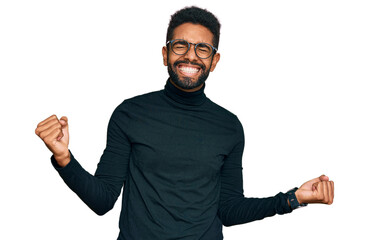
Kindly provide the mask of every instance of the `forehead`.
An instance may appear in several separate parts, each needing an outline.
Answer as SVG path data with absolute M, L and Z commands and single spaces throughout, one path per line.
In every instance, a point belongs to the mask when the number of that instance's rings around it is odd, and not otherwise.
M 207 43 L 212 44 L 213 36 L 213 35 L 209 29 L 202 25 L 198 24 L 188 23 L 184 23 L 175 28 L 173 32 L 173 39 L 183 39 L 190 42 L 195 43 L 203 42 Z

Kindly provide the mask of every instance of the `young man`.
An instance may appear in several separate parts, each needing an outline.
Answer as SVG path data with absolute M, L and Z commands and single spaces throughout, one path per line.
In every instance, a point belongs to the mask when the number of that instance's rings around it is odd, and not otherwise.
M 294 209 L 308 203 L 322 203 L 329 204 L 333 202 L 334 188 L 333 183 L 325 175 L 308 181 L 299 188 L 267 198 L 244 198 L 243 193 L 242 168 L 242 155 L 244 147 L 244 135 L 242 126 L 236 116 L 208 99 L 204 94 L 205 82 L 210 72 L 214 70 L 220 58 L 218 49 L 220 24 L 212 13 L 195 7 L 182 9 L 173 15 L 168 28 L 166 45 L 162 50 L 164 65 L 168 67 L 169 77 L 163 90 L 139 96 L 126 100 L 116 108 L 111 117 L 108 128 L 107 144 L 94 176 L 83 169 L 68 149 L 69 134 L 68 129 L 68 121 L 66 117 L 59 119 L 54 115 L 39 123 L 35 133 L 42 139 L 53 154 L 52 163 L 68 186 L 97 214 L 102 215 L 112 209 L 124 185 L 122 207 L 119 226 L 120 230 L 118 239 L 197 239 L 210 240 L 223 239 L 222 224 L 227 226 L 249 222 L 278 214 L 290 213 Z

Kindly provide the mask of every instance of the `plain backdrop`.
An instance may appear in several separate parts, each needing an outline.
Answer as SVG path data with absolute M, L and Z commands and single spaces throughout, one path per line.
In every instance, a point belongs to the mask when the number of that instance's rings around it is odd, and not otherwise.
M 167 71 L 162 62 L 161 50 L 165 43 L 166 31 L 171 14 L 185 6 L 195 5 L 212 11 L 222 23 L 219 51 L 222 59 L 207 81 L 205 92 L 210 99 L 237 115 L 243 124 L 246 143 L 243 161 L 244 192 L 246 197 L 268 197 L 288 190 L 322 174 L 328 175 L 335 183 L 335 201 L 333 205 L 311 205 L 287 215 L 273 217 L 247 224 L 223 228 L 226 240 L 264 239 L 368 239 L 367 224 L 368 209 L 366 205 L 368 180 L 367 176 L 369 155 L 369 70 L 369 9 L 367 1 L 317 0 L 307 1 L 287 0 L 229 1 L 64 1 L 41 0 L 28 1 L 0 1 L 0 96 L 1 112 L 0 217 L 2 222 L 0 239 L 116 239 L 119 231 L 118 224 L 121 202 L 120 196 L 113 210 L 101 217 L 94 214 L 64 183 L 50 163 L 50 152 L 34 132 L 38 123 L 53 114 L 69 117 L 70 148 L 76 158 L 87 171 L 93 174 L 105 146 L 107 125 L 113 110 L 125 99 L 141 94 L 162 89 L 168 76 Z

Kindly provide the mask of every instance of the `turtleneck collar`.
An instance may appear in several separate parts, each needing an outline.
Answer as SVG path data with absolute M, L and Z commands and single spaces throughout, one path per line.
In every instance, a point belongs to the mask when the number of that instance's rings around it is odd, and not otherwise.
M 175 86 L 174 86 L 172 82 L 168 79 L 165 86 L 164 91 L 164 92 L 168 97 L 177 102 L 181 104 L 187 105 L 198 106 L 204 103 L 206 99 L 206 96 L 204 92 L 205 84 L 205 82 L 202 88 L 197 91 L 193 92 L 186 92 L 179 89 Z

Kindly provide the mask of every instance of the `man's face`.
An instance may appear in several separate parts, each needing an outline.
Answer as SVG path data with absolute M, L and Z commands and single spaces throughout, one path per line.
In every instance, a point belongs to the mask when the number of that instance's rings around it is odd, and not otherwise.
M 169 45 L 162 50 L 164 65 L 168 67 L 168 71 L 171 80 L 176 86 L 185 91 L 196 91 L 202 87 L 210 72 L 214 70 L 218 61 L 219 61 L 220 57 L 218 53 L 206 59 L 201 59 L 195 54 L 194 45 L 191 44 L 191 47 L 185 55 L 177 55 L 171 50 Z M 198 24 L 184 23 L 175 28 L 173 34 L 173 39 L 183 39 L 191 43 L 207 43 L 213 45 L 212 38 L 213 40 L 213 35 L 210 30 L 203 26 Z

